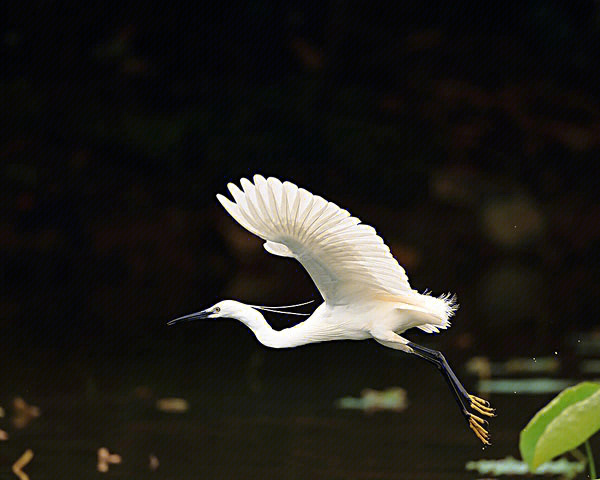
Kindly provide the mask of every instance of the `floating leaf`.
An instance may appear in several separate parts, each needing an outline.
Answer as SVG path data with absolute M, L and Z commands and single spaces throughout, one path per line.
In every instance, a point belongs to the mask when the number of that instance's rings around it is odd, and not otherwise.
M 358 409 L 363 410 L 368 413 L 372 413 L 381 410 L 402 411 L 406 409 L 408 404 L 407 395 L 404 389 L 397 387 L 394 387 L 381 391 L 369 389 L 362 390 L 360 398 L 348 397 L 339 398 L 336 402 L 337 408 L 344 409 Z
M 156 471 L 158 468 L 160 464 L 160 463 L 157 457 L 153 454 L 152 453 L 149 457 L 149 467 L 151 471 Z
M 522 457 L 528 464 L 532 472 L 539 465 L 552 458 L 576 447 L 582 443 L 600 428 L 600 384 L 584 382 L 564 390 L 545 407 L 537 413 L 523 430 L 520 437 L 520 449 Z
M 12 422 L 15 428 L 21 429 L 25 427 L 35 418 L 40 417 L 40 409 L 36 406 L 28 405 L 22 397 L 18 397 L 13 400 L 14 415 L 12 418 Z
M 104 473 L 108 472 L 110 464 L 120 464 L 122 460 L 120 454 L 110 453 L 107 448 L 103 447 L 98 450 L 98 458 L 97 471 Z
M 528 378 L 524 379 L 510 378 L 505 378 L 501 379 L 490 379 L 480 380 L 477 384 L 477 391 L 488 393 L 509 394 L 541 394 L 559 392 L 575 384 L 574 380 L 565 379 L 543 378 Z
M 189 408 L 189 404 L 185 399 L 177 398 L 163 398 L 156 401 L 156 408 L 164 412 L 171 413 L 181 413 L 186 412 Z
M 19 459 L 13 464 L 12 469 L 13 473 L 21 480 L 29 480 L 29 477 L 22 469 L 33 459 L 34 455 L 33 451 L 31 449 L 27 449 Z
M 486 475 L 490 474 L 494 476 L 507 475 L 529 475 L 528 465 L 524 462 L 509 456 L 503 459 L 491 460 L 484 459 L 476 461 L 468 461 L 465 467 L 467 471 L 476 471 L 480 474 Z M 542 464 L 535 471 L 535 475 L 561 475 L 565 478 L 570 479 L 575 478 L 578 473 L 582 473 L 585 468 L 585 462 L 572 462 L 562 457 L 560 460 L 553 461 Z

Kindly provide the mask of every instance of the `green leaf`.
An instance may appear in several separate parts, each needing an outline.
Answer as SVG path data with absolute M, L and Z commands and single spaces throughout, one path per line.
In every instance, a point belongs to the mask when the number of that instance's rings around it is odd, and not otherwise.
M 534 457 L 533 464 L 538 465 L 554 457 L 579 446 L 600 429 L 600 390 L 585 400 L 576 403 L 568 407 L 550 423 L 539 440 Z
M 535 415 L 521 433 L 520 440 L 520 449 L 522 457 L 528 464 L 533 472 L 539 465 L 552 458 L 576 447 L 600 429 L 600 384 L 584 382 L 566 389 Z

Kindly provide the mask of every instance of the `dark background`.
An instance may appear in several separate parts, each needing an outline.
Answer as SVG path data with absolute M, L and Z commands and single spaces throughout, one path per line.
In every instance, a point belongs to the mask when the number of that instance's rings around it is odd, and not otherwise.
M 123 421 L 145 416 L 133 407 L 105 407 L 114 425 L 87 404 L 113 397 L 118 405 L 140 384 L 155 396 L 185 396 L 206 415 L 189 424 L 199 425 L 243 404 L 239 422 L 291 408 L 289 419 L 331 415 L 331 400 L 369 387 L 406 386 L 420 369 L 420 379 L 409 393 L 423 399 L 422 411 L 412 411 L 433 432 L 421 431 L 419 445 L 439 445 L 438 458 L 417 463 L 418 479 L 450 469 L 457 479 L 465 459 L 447 444 L 478 450 L 435 370 L 368 342 L 318 345 L 287 352 L 265 350 L 244 327 L 232 321 L 206 322 L 165 328 L 169 319 L 207 307 L 222 298 L 272 305 L 320 298 L 299 263 L 267 255 L 259 240 L 242 230 L 215 201 L 229 181 L 259 173 L 294 182 L 337 203 L 377 229 L 407 272 L 414 289 L 457 293 L 461 305 L 450 331 L 438 336 L 410 333 L 411 339 L 442 349 L 455 365 L 474 355 L 502 360 L 512 356 L 537 357 L 560 352 L 566 374 L 575 360 L 567 336 L 597 328 L 600 243 L 597 163 L 600 144 L 599 70 L 600 8 L 597 2 L 540 1 L 476 2 L 256 2 L 218 2 L 209 7 L 185 3 L 73 2 L 10 2 L 0 16 L 0 336 L 0 406 L 17 395 L 71 411 L 75 402 L 84 401 L 68 441 L 87 431 L 90 448 L 66 461 L 60 445 L 35 472 L 61 472 L 70 463 L 78 475 L 94 474 L 94 449 L 135 429 Z M 292 452 L 267 428 L 262 439 L 251 441 L 285 463 L 275 473 L 237 456 L 215 464 L 213 454 L 193 452 L 202 430 L 199 426 L 189 440 L 193 461 L 180 477 L 204 474 L 213 479 L 228 464 L 230 478 L 317 478 L 338 478 L 315 460 L 286 463 Z M 374 470 L 374 478 L 395 478 L 390 454 L 341 472 L 339 478 L 367 478 L 355 472 Z M 544 402 L 540 400 L 521 412 L 516 425 L 506 428 L 504 453 L 517 454 L 517 430 Z M 26 448 L 41 435 L 52 447 L 56 423 L 42 413 L 38 437 L 13 432 Z M 427 416 L 430 398 L 448 405 L 448 415 Z M 276 329 L 288 326 L 295 317 L 267 316 Z M 406 478 L 423 448 L 403 459 Z M 21 449 L 15 447 L 14 454 L 0 454 L 0 464 L 9 466 Z M 154 421 L 153 432 L 183 434 Z M 104 433 L 97 435 L 84 428 L 83 416 Z M 138 470 L 135 463 L 120 467 L 129 475 Z M 361 446 L 344 448 L 340 462 Z M 405 417 L 392 417 L 400 433 Z M 357 416 L 356 429 L 370 421 Z M 326 446 L 340 441 L 333 433 Z M 376 434 L 371 447 L 384 441 Z M 283 428 L 285 439 L 297 437 Z M 250 459 L 267 453 L 251 451 Z

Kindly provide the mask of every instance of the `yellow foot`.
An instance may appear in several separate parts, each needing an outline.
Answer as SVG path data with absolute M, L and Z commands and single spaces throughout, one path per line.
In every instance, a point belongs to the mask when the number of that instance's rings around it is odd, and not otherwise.
M 489 441 L 489 434 L 482 424 L 487 423 L 487 422 L 481 418 L 469 413 L 469 425 L 476 435 L 482 442 L 483 444 L 488 445 L 492 445 Z
M 469 395 L 471 402 L 470 407 L 479 413 L 486 416 L 493 417 L 495 416 L 495 409 L 491 408 L 489 402 L 482 399 L 473 395 Z

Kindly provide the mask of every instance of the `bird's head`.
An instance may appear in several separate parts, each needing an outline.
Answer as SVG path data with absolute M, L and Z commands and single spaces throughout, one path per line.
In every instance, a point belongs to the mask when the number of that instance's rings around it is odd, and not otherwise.
M 233 300 L 223 300 L 204 310 L 177 318 L 168 322 L 168 325 L 172 325 L 183 322 L 203 319 L 226 318 L 231 318 L 241 320 L 247 318 L 249 314 L 256 311 L 247 305 Z

